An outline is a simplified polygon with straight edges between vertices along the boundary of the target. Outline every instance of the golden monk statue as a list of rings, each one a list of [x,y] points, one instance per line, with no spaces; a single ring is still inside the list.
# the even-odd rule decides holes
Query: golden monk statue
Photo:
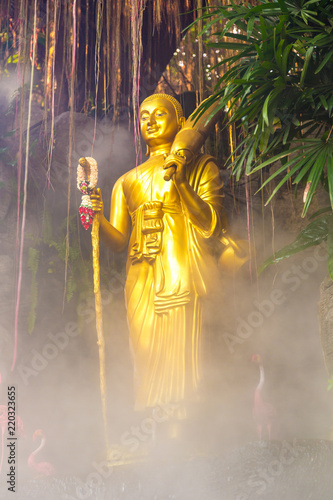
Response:
[[[111,199],[110,222],[103,215],[103,203],[100,189],[91,197],[94,211],[99,218],[101,240],[114,251],[120,252],[128,248],[125,292],[131,351],[133,357],[136,398],[135,409],[140,410],[150,407],[185,401],[195,394],[201,376],[202,304],[216,273],[216,264],[211,252],[212,242],[222,231],[222,207],[221,182],[218,168],[211,156],[199,153],[207,128],[207,116],[195,130],[192,125],[184,127],[185,120],[181,106],[177,100],[166,94],[155,94],[144,100],[140,107],[141,134],[147,145],[149,157],[147,161],[120,177],[114,186]]]

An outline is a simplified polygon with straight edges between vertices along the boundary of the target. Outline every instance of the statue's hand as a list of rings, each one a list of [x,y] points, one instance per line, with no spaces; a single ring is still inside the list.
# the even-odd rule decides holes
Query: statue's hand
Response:
[[[165,171],[166,171],[164,175],[164,179],[168,181],[172,178],[177,185],[182,183],[186,181],[186,158],[179,154],[174,154],[172,153],[166,157],[163,167]]]
[[[101,192],[100,188],[97,188],[94,192],[90,197],[92,205],[92,207],[97,217],[102,217],[104,208]]]

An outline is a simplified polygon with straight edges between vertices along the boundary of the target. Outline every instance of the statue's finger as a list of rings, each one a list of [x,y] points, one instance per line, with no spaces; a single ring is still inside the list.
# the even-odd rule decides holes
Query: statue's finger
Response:
[[[164,175],[164,180],[166,181],[170,181],[170,180],[175,173],[176,171],[176,167],[177,166],[173,165],[172,166],[166,169]]]

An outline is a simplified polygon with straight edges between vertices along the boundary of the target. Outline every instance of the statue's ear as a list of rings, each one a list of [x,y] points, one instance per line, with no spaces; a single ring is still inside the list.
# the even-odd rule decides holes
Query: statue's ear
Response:
[[[184,127],[185,121],[186,121],[184,116],[180,117],[179,121],[180,129]]]
[[[148,145],[147,146],[146,153],[146,157],[149,157],[150,155],[150,149]]]

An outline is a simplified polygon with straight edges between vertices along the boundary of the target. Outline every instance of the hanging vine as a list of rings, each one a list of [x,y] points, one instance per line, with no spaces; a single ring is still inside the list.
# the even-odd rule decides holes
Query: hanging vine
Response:
[[[21,225],[19,247],[20,247],[19,254],[18,271],[17,288],[15,308],[14,339],[14,349],[11,370],[14,370],[16,362],[18,337],[18,323],[20,303],[23,266],[23,258],[24,238],[26,218],[27,202],[27,186],[28,180],[29,158],[30,132],[31,112],[31,108],[33,89],[34,73],[36,53],[37,16],[37,0],[34,0],[34,9],[32,42],[31,67],[30,85],[28,110],[27,129],[25,160],[25,166],[24,187],[23,196],[22,219]]]
[[[134,137],[136,152],[136,164],[138,164],[141,159],[140,134],[140,130],[138,116],[139,101],[140,81],[140,72],[142,52],[142,35],[143,13],[146,6],[147,0],[131,0],[131,26],[132,48],[133,79],[132,86],[132,99],[133,113]]]

